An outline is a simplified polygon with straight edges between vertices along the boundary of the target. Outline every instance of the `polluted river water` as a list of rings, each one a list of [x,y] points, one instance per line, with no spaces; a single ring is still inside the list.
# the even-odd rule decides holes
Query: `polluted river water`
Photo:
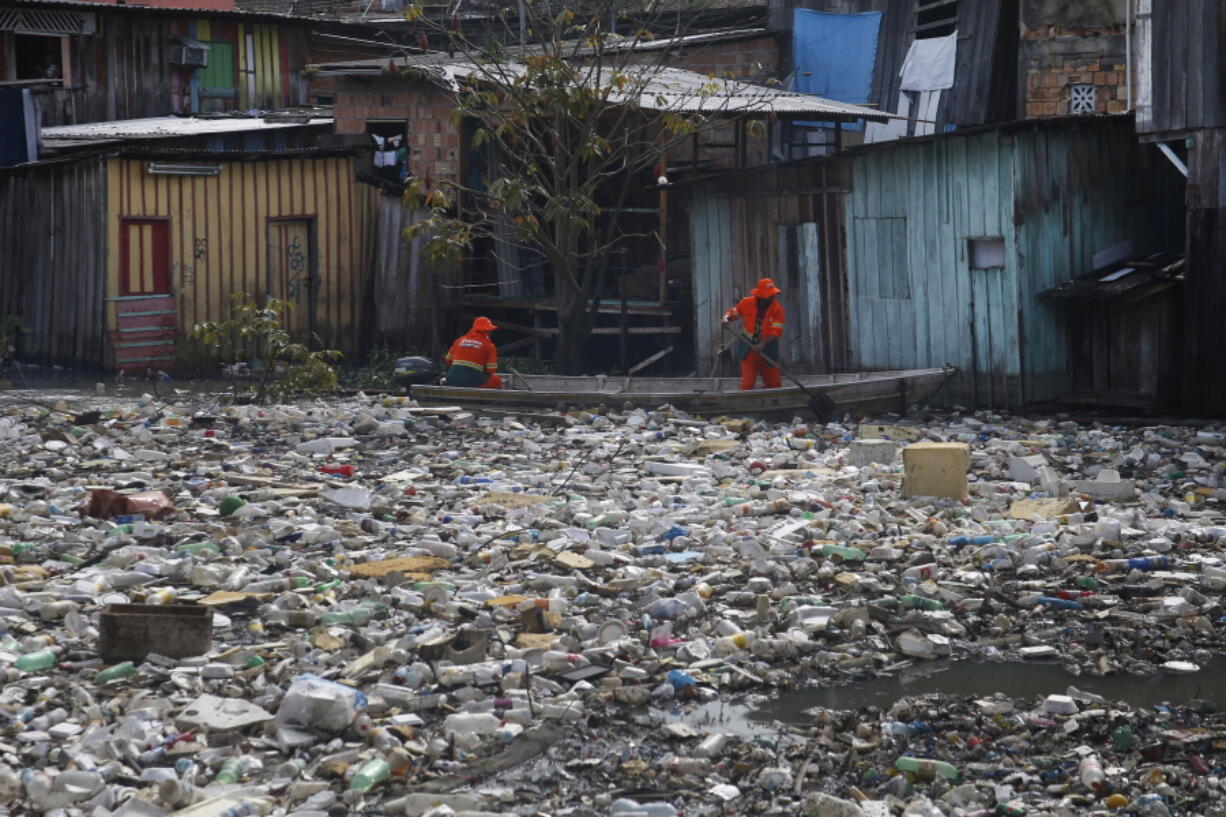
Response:
[[[887,709],[901,698],[936,693],[945,695],[983,697],[997,694],[1024,699],[1065,693],[1071,688],[1112,701],[1121,701],[1140,708],[1151,708],[1164,704],[1185,705],[1198,699],[1212,701],[1220,696],[1222,674],[1226,672],[1226,656],[1218,656],[1193,673],[1158,672],[1148,676],[1117,674],[1104,676],[1072,675],[1057,663],[970,661],[938,661],[904,668],[895,674],[849,684],[804,688],[783,693],[767,701],[758,696],[731,702],[714,701],[697,708],[684,719],[691,724],[745,736],[757,735],[772,724],[803,725],[810,723],[813,710],[854,710],[869,707]]]

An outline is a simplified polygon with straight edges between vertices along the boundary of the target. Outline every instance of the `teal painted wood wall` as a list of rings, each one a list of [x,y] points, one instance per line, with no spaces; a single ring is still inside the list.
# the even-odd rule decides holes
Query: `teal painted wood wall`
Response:
[[[1063,306],[1037,297],[1042,290],[1091,271],[1093,254],[1132,237],[1136,253],[1177,246],[1178,191],[1146,146],[1138,144],[1128,119],[1043,124],[972,134],[952,134],[925,141],[865,150],[852,157],[852,194],[846,197],[848,302],[851,368],[884,369],[955,365],[960,371],[944,396],[964,404],[1005,408],[1057,398],[1068,386],[1067,320],[1078,319]],[[1004,266],[985,270],[971,270],[968,238],[1001,237],[1004,243]]]

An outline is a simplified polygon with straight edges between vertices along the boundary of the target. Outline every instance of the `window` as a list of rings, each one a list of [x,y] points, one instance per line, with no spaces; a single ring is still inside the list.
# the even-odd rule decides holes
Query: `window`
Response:
[[[370,136],[374,152],[373,171],[376,176],[395,183],[402,183],[408,178],[408,129],[406,120],[368,120],[366,126],[366,133]]]
[[[968,238],[968,252],[971,270],[1002,269],[1005,265],[1005,249],[1003,237]]]
[[[201,73],[200,84],[200,96],[208,98],[237,99],[237,93],[234,51],[234,44],[227,42],[208,42],[208,56],[206,65]]]
[[[68,37],[60,36],[16,34],[13,36],[16,76],[16,80],[63,79],[71,74],[67,66],[69,54]]]
[[[947,36],[956,30],[958,21],[958,8],[959,0],[916,0],[916,7],[915,39],[923,39]]]
[[[1096,110],[1096,90],[1093,85],[1085,84],[1070,85],[1069,113],[1075,115],[1093,114]]]

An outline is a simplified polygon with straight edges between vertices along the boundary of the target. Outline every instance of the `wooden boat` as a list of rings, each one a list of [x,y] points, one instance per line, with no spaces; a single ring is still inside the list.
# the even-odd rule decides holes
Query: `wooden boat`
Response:
[[[740,391],[738,378],[688,378],[524,375],[504,374],[504,389],[495,390],[428,385],[411,385],[410,394],[421,403],[458,405],[507,412],[553,410],[604,405],[619,408],[629,403],[637,407],[652,408],[667,404],[686,412],[707,416],[728,414],[755,415],[795,414],[807,417],[809,399],[803,390],[785,381],[784,388]],[[954,367],[799,376],[808,389],[826,394],[835,402],[840,412],[904,411],[907,406],[923,402],[956,372]]]

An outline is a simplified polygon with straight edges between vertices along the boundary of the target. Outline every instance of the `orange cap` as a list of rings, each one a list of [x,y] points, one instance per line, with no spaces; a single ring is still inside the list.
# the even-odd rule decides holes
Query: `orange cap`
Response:
[[[751,292],[752,295],[758,298],[768,298],[778,294],[782,291],[775,286],[772,280],[768,278],[762,278]]]
[[[472,332],[488,332],[496,330],[498,328],[487,318],[482,316],[475,319],[470,330]]]

